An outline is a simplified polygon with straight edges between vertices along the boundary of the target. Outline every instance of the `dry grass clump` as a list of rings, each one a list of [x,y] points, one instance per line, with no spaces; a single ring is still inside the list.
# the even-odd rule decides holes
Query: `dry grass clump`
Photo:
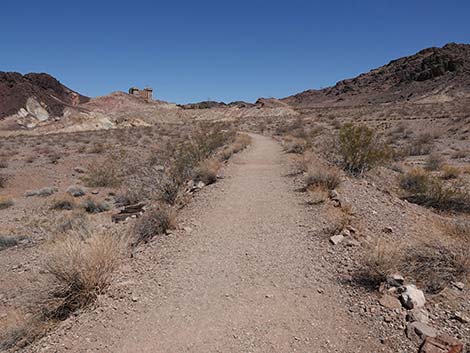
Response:
[[[442,173],[441,177],[446,180],[455,179],[457,179],[460,175],[461,172],[459,168],[453,166],[447,165],[446,165],[442,167]]]
[[[12,312],[0,323],[0,351],[5,351],[14,348],[21,348],[25,347],[33,342],[37,339],[45,335],[48,330],[50,325],[37,317],[27,317],[23,314],[16,312]]]
[[[208,159],[199,163],[199,165],[195,169],[193,175],[193,180],[196,182],[202,181],[206,185],[208,185],[217,182],[217,175],[218,171],[221,167],[220,162],[214,159]]]
[[[461,188],[456,185],[446,185],[439,179],[420,169],[414,169],[409,172],[402,175],[399,182],[402,189],[406,191],[405,199],[414,203],[444,211],[451,211],[470,212],[470,196],[467,190]]]
[[[2,174],[0,174],[0,188],[5,188],[5,187],[7,183],[8,177],[6,175]]]
[[[6,209],[14,205],[14,201],[11,199],[7,197],[4,197],[0,196],[0,210]]]
[[[64,195],[66,196],[59,197],[53,200],[50,207],[53,210],[71,210],[75,208],[76,206],[75,202],[72,197]]]
[[[304,152],[305,152],[307,145],[306,141],[302,139],[298,138],[295,138],[289,137],[285,139],[284,148],[285,152],[290,153],[300,154]]]
[[[353,174],[360,174],[369,169],[384,162],[391,157],[391,151],[373,129],[363,125],[358,126],[349,123],[342,126],[339,131],[338,148],[338,152],[341,158],[341,162],[345,170]]]
[[[436,153],[432,153],[427,157],[425,168],[430,171],[436,171],[441,169],[444,161],[443,160],[442,156]]]
[[[470,260],[468,257],[468,251],[463,245],[437,243],[423,244],[419,246],[412,246],[404,249],[404,254],[401,260],[402,264],[401,272],[406,276],[411,277],[429,293],[436,293],[442,290],[452,282],[461,280],[470,274]]]
[[[425,133],[418,136],[412,141],[410,143],[405,149],[405,154],[412,156],[426,155],[432,152],[434,136],[431,133]]]
[[[338,187],[341,182],[341,176],[339,170],[333,167],[328,167],[310,166],[307,171],[307,175],[305,177],[305,181],[306,187],[310,189],[315,188],[321,188],[329,190],[332,190]]]
[[[105,212],[109,210],[110,210],[110,206],[106,203],[101,201],[97,201],[89,197],[84,201],[83,206],[86,212],[94,214],[97,213]]]
[[[5,157],[0,157],[0,169],[3,169],[8,167],[8,159]]]
[[[133,246],[137,245],[143,242],[147,242],[155,236],[160,234],[164,234],[167,230],[175,227],[176,221],[174,210],[167,206],[162,204],[157,204],[149,210],[147,210],[143,216],[135,223],[133,230],[134,237]]]
[[[371,251],[366,252],[363,261],[363,267],[358,274],[358,282],[368,287],[378,287],[381,283],[385,281],[388,276],[400,269],[400,263],[399,250],[395,244],[391,245],[390,243],[383,241],[378,241]]]
[[[101,163],[94,162],[89,166],[87,175],[84,179],[86,186],[91,187],[116,187],[120,185],[121,181],[118,164],[115,160],[110,158]]]
[[[470,274],[470,261],[466,255],[467,251],[463,244],[440,242],[417,243],[406,247],[399,247],[383,242],[379,242],[373,251],[367,252],[363,260],[363,266],[357,279],[360,284],[377,288],[390,275],[397,272],[402,274],[411,281],[415,282],[429,293],[435,293],[443,289],[454,281],[461,280]]]
[[[113,273],[118,266],[119,256],[124,246],[123,241],[117,235],[98,232],[84,238],[76,234],[70,234],[56,240],[52,245],[44,267],[52,277],[53,282],[47,316],[53,319],[63,319],[77,310],[91,305],[109,284]]]
[[[158,197],[159,201],[162,201],[170,205],[174,205],[177,201],[180,194],[181,182],[175,177],[172,174],[164,173],[156,185],[158,192]]]
[[[23,240],[27,237],[24,236],[20,236],[12,235],[7,236],[3,235],[0,235],[0,250],[3,250],[17,245]]]

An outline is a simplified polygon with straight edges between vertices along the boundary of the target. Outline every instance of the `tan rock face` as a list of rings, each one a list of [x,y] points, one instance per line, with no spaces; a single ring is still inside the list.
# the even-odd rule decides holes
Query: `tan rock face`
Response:
[[[48,120],[49,116],[49,114],[45,108],[35,99],[35,98],[31,97],[27,100],[26,104],[26,108],[27,112],[37,118],[40,121],[44,121]]]
[[[442,336],[434,337],[429,337],[426,339],[419,352],[422,353],[465,353],[465,348],[462,342],[448,336]]]

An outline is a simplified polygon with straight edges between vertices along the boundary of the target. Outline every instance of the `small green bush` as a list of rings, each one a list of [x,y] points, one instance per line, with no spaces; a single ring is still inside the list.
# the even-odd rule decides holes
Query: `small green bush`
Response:
[[[377,165],[382,163],[391,157],[391,151],[379,137],[374,130],[363,125],[357,126],[349,123],[342,126],[339,132],[338,151],[342,161],[343,168],[347,171],[353,174],[359,174]]]

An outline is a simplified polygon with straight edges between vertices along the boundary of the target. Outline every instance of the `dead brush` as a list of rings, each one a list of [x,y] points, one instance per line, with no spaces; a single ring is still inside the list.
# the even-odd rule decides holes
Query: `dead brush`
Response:
[[[442,167],[442,173],[441,177],[445,180],[456,179],[460,176],[460,169],[456,167],[448,165],[446,165]]]
[[[73,210],[76,206],[76,204],[73,198],[65,195],[66,196],[58,197],[53,200],[51,204],[50,209],[55,210]]]
[[[0,157],[0,169],[4,169],[8,167],[8,159],[5,157]]]
[[[176,220],[174,210],[167,206],[162,204],[158,204],[146,211],[144,215],[135,223],[133,230],[134,239],[131,245],[136,246],[141,243],[145,243],[152,239],[155,236],[165,233],[168,229],[174,228],[176,224]]]
[[[462,280],[470,274],[470,260],[468,257],[468,251],[465,244],[455,242],[446,244],[441,241],[418,246],[414,245],[404,249],[404,255],[401,261],[401,273],[415,280],[429,293],[437,293],[453,282]]]
[[[5,188],[8,180],[8,176],[4,175],[5,174],[0,174],[0,188]]]
[[[193,179],[196,183],[200,181],[207,185],[217,182],[217,177],[218,171],[221,166],[220,162],[215,159],[208,159],[199,163],[199,164],[195,169],[193,173]]]
[[[359,284],[366,287],[377,288],[385,281],[388,276],[400,269],[401,263],[400,265],[399,247],[393,244],[383,241],[378,241],[369,251],[365,252],[362,262],[362,266],[355,275],[354,280]]]
[[[0,196],[0,210],[6,209],[13,206],[14,205],[14,201],[11,198]]]
[[[310,166],[307,171],[305,178],[306,189],[321,188],[328,190],[332,190],[336,188],[340,185],[341,181],[341,176],[339,170],[333,167],[322,167],[318,166]]]
[[[123,240],[115,234],[97,232],[85,238],[70,234],[56,239],[51,246],[44,265],[45,269],[52,277],[53,284],[49,296],[48,304],[44,311],[46,316],[50,319],[64,319],[77,310],[91,305],[110,283],[112,276],[118,265],[120,254],[124,247]]]
[[[119,186],[122,181],[119,172],[119,161],[113,158],[109,158],[101,163],[95,162],[90,165],[88,169],[88,173],[84,180],[86,186],[91,187],[115,187]]]
[[[306,141],[302,139],[290,137],[285,139],[284,145],[284,149],[286,153],[290,153],[299,154],[305,152],[307,145]]]
[[[443,157],[438,154],[434,152],[435,153],[431,153],[426,160],[426,163],[425,168],[430,171],[436,171],[441,169],[443,164]]]

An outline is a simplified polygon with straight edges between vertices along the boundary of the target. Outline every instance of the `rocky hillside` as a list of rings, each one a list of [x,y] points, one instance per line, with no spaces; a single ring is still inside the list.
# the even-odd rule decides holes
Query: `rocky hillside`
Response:
[[[62,116],[65,106],[75,106],[81,103],[87,102],[89,98],[81,95],[63,85],[53,77],[44,73],[31,73],[24,75],[14,72],[0,72],[0,119],[11,115],[18,114],[23,117],[30,115],[34,116],[40,120],[45,120],[50,116]]]
[[[428,103],[448,101],[457,97],[470,96],[470,45],[450,43],[441,48],[434,47],[423,50],[414,55],[394,60],[386,65],[354,78],[338,82],[335,86],[320,90],[308,90],[282,100],[295,107],[308,107],[334,104],[339,105],[346,105],[380,103],[404,101],[424,102]]]

